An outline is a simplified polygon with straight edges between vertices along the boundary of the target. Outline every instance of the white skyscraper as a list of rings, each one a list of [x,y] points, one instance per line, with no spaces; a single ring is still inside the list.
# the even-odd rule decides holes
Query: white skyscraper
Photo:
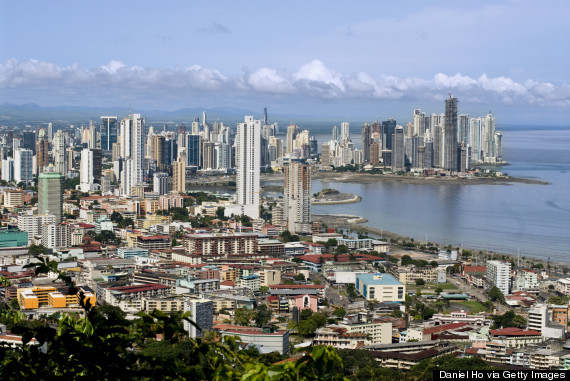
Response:
[[[14,159],[14,179],[17,183],[22,182],[29,183],[32,181],[33,167],[33,154],[32,150],[20,148],[15,150]]]
[[[121,187],[123,195],[130,195],[132,186],[144,183],[145,151],[145,139],[146,135],[145,126],[145,122],[140,114],[132,114],[127,117],[122,119],[120,127],[120,157],[125,160],[123,165],[123,169],[121,173]]]
[[[253,219],[259,218],[260,182],[260,144],[261,120],[254,120],[252,116],[245,116],[245,123],[238,123],[237,128],[236,143],[236,193],[237,203],[240,208],[241,214],[245,214]]]
[[[2,161],[2,168],[1,179],[8,182],[14,180],[14,162],[13,158],[9,157],[8,158]]]
[[[348,142],[350,139],[350,126],[348,122],[342,122],[341,125],[341,142]]]
[[[60,130],[58,130],[55,135],[53,139],[53,156],[55,171],[61,173],[64,177],[67,176],[67,172],[66,149],[66,137],[64,133]]]
[[[92,190],[96,190],[95,180],[94,175],[94,158],[93,151],[88,148],[84,148],[81,152],[80,171],[80,190],[83,192],[88,192]]]

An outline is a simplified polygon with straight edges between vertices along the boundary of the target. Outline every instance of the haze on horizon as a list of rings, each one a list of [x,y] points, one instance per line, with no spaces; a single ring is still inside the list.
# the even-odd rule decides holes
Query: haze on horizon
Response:
[[[482,116],[491,109],[501,123],[533,123],[568,124],[570,113],[570,26],[566,20],[570,7],[567,1],[538,2],[509,0],[469,2],[442,1],[378,2],[363,1],[349,4],[341,1],[294,2],[188,2],[179,0],[162,3],[147,1],[103,1],[88,3],[67,0],[55,2],[16,2],[0,0],[0,103],[36,103],[43,106],[118,106],[142,109],[174,110],[187,107],[232,107],[255,110],[267,107],[274,113],[368,119],[406,116],[418,107],[429,113],[443,113],[443,102],[450,90],[460,101],[459,112]]]

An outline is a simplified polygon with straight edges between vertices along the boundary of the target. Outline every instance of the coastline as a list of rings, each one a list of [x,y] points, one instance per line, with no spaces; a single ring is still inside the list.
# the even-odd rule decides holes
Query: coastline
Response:
[[[382,181],[391,182],[399,182],[411,184],[448,184],[471,185],[509,185],[512,183],[518,183],[542,185],[549,185],[549,182],[534,179],[510,177],[475,177],[471,178],[441,177],[426,177],[403,175],[393,175],[362,173],[349,173],[327,172],[321,171],[313,174],[314,179],[334,181],[337,182],[349,182],[361,184],[368,184]]]
[[[401,239],[410,240],[410,237],[382,229],[379,229],[365,224],[369,221],[361,216],[341,214],[312,214],[313,221],[323,222],[329,227],[344,229],[348,229],[356,233],[370,233],[388,241],[391,239]],[[526,262],[543,263],[546,268],[547,261],[542,258],[534,257],[526,257],[524,262],[521,256],[521,263]],[[496,252],[492,255],[497,259],[504,257],[517,261],[517,255]],[[559,261],[550,261],[551,267],[565,268],[570,268],[570,260],[568,263]],[[474,253],[484,250],[476,248],[465,247],[462,249],[470,250]],[[444,247],[439,242],[433,241],[436,245]],[[522,268],[527,267],[523,265]]]

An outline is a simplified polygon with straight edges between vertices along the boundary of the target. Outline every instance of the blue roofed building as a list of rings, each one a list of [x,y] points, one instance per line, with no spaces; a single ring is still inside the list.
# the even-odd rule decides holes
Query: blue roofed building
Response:
[[[379,302],[405,302],[406,286],[400,282],[393,276],[391,274],[379,273],[370,273],[366,274],[356,274],[356,290],[367,300],[375,300]]]

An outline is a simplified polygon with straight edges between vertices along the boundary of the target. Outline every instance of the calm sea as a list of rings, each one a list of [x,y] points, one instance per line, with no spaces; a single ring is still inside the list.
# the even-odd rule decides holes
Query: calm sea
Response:
[[[368,225],[422,240],[435,241],[441,243],[511,254],[515,254],[520,250],[521,256],[547,258],[557,261],[570,263],[570,128],[565,129],[518,127],[504,128],[504,158],[511,164],[500,169],[512,176],[547,180],[551,185],[518,184],[504,185],[404,184],[391,182],[372,184],[353,184],[313,180],[313,193],[327,187],[360,195],[363,201],[356,204],[313,206],[312,212],[316,214],[353,214],[362,216],[369,220]],[[325,133],[320,128],[316,134],[319,145],[331,138],[330,132]],[[360,146],[360,135],[350,135],[356,146]]]

